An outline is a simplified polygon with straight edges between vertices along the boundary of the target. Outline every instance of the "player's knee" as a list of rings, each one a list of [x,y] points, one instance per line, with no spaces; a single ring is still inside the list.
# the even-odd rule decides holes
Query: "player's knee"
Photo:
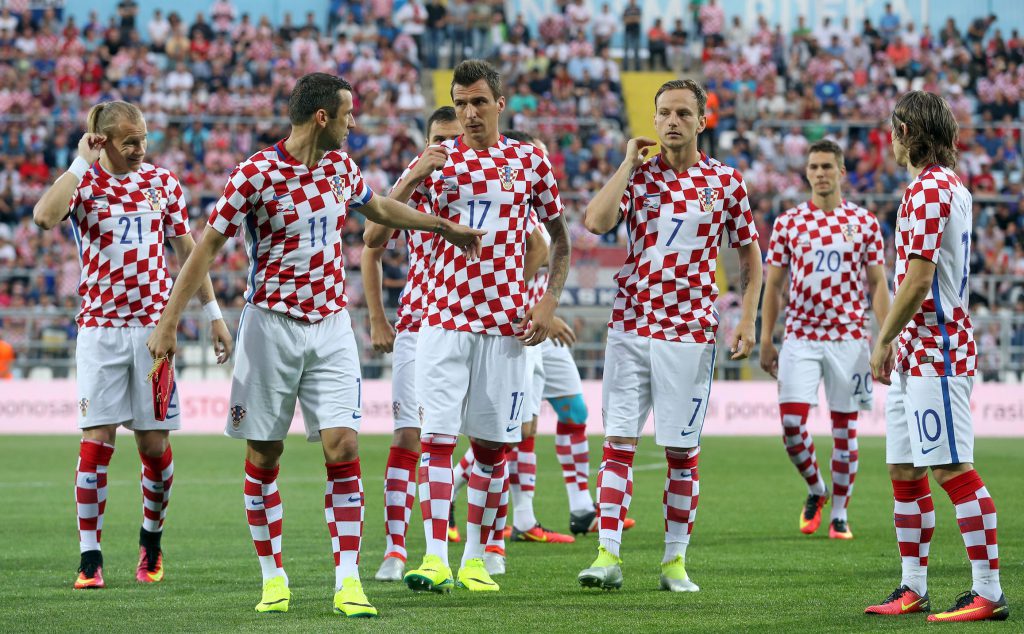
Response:
[[[84,440],[100,442],[110,445],[115,445],[117,425],[104,425],[101,426],[84,429],[82,435]]]
[[[358,459],[358,435],[354,430],[346,428],[335,428],[321,431],[321,440],[326,461],[331,463],[352,461]]]
[[[887,464],[890,479],[896,481],[911,481],[918,480],[927,475],[927,468],[917,467],[911,464]]]
[[[585,424],[588,416],[588,409],[581,393],[570,396],[555,397],[548,400],[557,414],[559,422],[563,423],[580,424]]]
[[[958,464],[952,464],[932,467],[933,474],[936,481],[940,486],[952,479],[967,472],[974,470],[973,463],[962,463]]]
[[[416,452],[420,452],[420,436],[419,429],[415,427],[403,428],[395,430],[393,438],[393,446],[410,451]]]
[[[169,446],[169,432],[165,431],[154,431],[136,432],[135,436],[138,449],[141,454],[151,458],[157,458],[163,455]]]
[[[249,463],[257,467],[265,469],[271,469],[277,466],[284,449],[284,445],[283,441],[264,441],[248,440],[247,445],[246,458]]]

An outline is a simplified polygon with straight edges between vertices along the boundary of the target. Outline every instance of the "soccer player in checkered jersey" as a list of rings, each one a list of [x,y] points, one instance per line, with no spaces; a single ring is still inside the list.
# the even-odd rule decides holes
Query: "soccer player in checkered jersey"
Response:
[[[892,147],[897,164],[906,167],[913,179],[905,192],[897,215],[895,293],[890,312],[882,325],[869,362],[875,380],[890,386],[886,406],[886,459],[894,493],[894,520],[902,565],[901,584],[880,604],[866,608],[868,614],[896,615],[930,611],[927,576],[929,547],[936,522],[928,477],[928,469],[950,497],[971,565],[973,586],[959,596],[949,610],[928,616],[928,621],[951,622],[1007,619],[1010,612],[999,582],[996,507],[973,463],[973,432],[970,401],[976,367],[976,348],[967,300],[972,221],[972,197],[955,172],[958,124],[947,102],[935,94],[915,90],[900,97],[892,115]]]
[[[872,213],[842,198],[840,182],[845,172],[842,149],[834,141],[823,139],[809,146],[806,175],[812,189],[811,200],[784,212],[775,220],[766,261],[767,269],[762,315],[760,363],[763,369],[777,379],[785,450],[808,486],[808,495],[799,519],[800,532],[812,535],[820,526],[822,506],[829,500],[806,421],[811,406],[817,404],[818,385],[824,377],[833,430],[832,475],[832,505],[829,538],[853,539],[846,515],[858,466],[856,427],[858,410],[870,410],[873,402],[864,301],[868,294],[878,323],[883,323],[889,308],[889,294],[884,268],[884,247],[879,223]],[[785,339],[781,356],[771,338],[780,309],[788,273],[790,280]]]
[[[465,135],[444,144],[449,156],[440,172],[422,181],[415,194],[428,197],[433,214],[486,230],[479,262],[468,262],[455,251],[433,240],[426,312],[417,344],[416,389],[422,421],[419,490],[426,537],[426,554],[420,567],[407,573],[404,580],[412,590],[447,592],[455,583],[448,564],[447,529],[453,484],[452,455],[459,432],[468,435],[476,457],[468,485],[468,514],[466,542],[457,584],[472,591],[498,591],[482,559],[499,508],[505,469],[505,444],[519,442],[525,379],[524,345],[538,345],[549,336],[556,306],[568,272],[571,246],[551,165],[540,149],[501,136],[497,122],[505,105],[499,73],[485,61],[467,60],[455,68],[451,89],[454,106]],[[552,236],[548,290],[534,308],[525,308],[524,259],[531,212]]]
[[[717,324],[715,273],[719,244],[725,236],[739,254],[742,298],[741,318],[730,343],[733,360],[746,359],[755,343],[754,323],[761,284],[761,257],[742,175],[699,151],[696,140],[706,125],[706,92],[693,80],[673,80],[662,85],[656,94],[654,122],[662,152],[645,161],[654,140],[642,137],[629,140],[623,162],[586,208],[585,225],[592,233],[603,234],[625,221],[629,238],[626,261],[617,276],[618,290],[610,320],[603,381],[604,454],[597,485],[600,527],[598,556],[591,566],[580,573],[577,580],[585,587],[617,588],[622,586],[620,543],[633,488],[632,466],[638,438],[653,406],[656,444],[665,447],[668,469],[664,491],[665,547],[660,580],[663,589],[680,592],[698,591],[685,572],[685,555],[697,509],[699,440],[707,407],[714,366]]]
[[[277,484],[280,458],[298,399],[309,441],[321,441],[328,474],[324,506],[334,554],[335,572],[334,610],[347,616],[374,616],[377,612],[363,593],[358,572],[364,503],[357,443],[361,414],[361,374],[344,288],[341,230],[350,210],[359,209],[367,218],[393,227],[433,231],[476,256],[480,232],[419,212],[387,198],[373,195],[350,156],[340,150],[354,124],[352,88],[348,82],[330,74],[314,73],[299,78],[289,98],[290,136],[242,162],[232,173],[195,252],[184,266],[148,348],[154,356],[175,353],[175,331],[185,303],[228,238],[243,229],[250,263],[245,309],[241,316],[226,435],[247,440],[243,495],[249,526],[263,574],[263,595],[256,612],[286,612],[291,596],[281,554],[283,510]]]
[[[79,291],[83,299],[77,322],[79,329],[76,345],[79,422],[82,432],[75,486],[81,558],[75,589],[103,588],[101,538],[107,494],[107,470],[114,450],[117,426],[133,430],[142,465],[143,522],[140,531],[140,555],[135,578],[142,583],[160,582],[164,577],[161,537],[172,486],[174,466],[168,432],[181,426],[177,392],[173,390],[166,419],[156,420],[148,375],[154,363],[144,345],[168,299],[171,283],[164,257],[164,242],[169,241],[179,259],[185,261],[196,245],[189,231],[184,197],[179,182],[170,171],[144,162],[147,144],[147,128],[143,114],[136,106],[120,101],[96,104],[87,115],[87,132],[78,143],[78,155],[70,167],[42,196],[34,208],[34,222],[43,229],[53,229],[69,218],[83,267]],[[212,339],[219,364],[228,360],[233,343],[216,302],[208,275],[195,286],[211,322]]]
[[[397,321],[393,328],[386,315],[382,298],[382,280],[381,261],[386,246],[394,248],[400,234],[386,226],[367,221],[364,233],[365,248],[362,255],[363,286],[370,319],[370,336],[375,352],[392,353],[392,380],[394,435],[386,466],[384,494],[386,547],[384,559],[374,578],[379,581],[403,581],[407,557],[406,538],[416,492],[416,474],[420,445],[420,433],[414,382],[416,344],[424,309],[430,233],[405,231],[409,265],[408,278],[401,296]],[[408,201],[417,186],[445,163],[448,154],[440,144],[454,139],[463,133],[453,107],[444,106],[434,111],[427,120],[427,146],[405,178],[397,183],[389,196],[401,202]],[[413,202],[421,212],[430,213],[424,198]]]

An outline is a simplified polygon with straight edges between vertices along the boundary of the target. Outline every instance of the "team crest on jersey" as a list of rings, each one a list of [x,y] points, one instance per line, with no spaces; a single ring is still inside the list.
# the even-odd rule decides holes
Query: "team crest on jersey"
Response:
[[[505,165],[499,169],[499,178],[503,189],[507,191],[512,190],[516,178],[518,174],[518,170]]]
[[[80,411],[82,417],[86,417],[90,401],[86,398],[81,398],[78,404]]]
[[[335,175],[331,180],[332,190],[337,201],[340,203],[344,200],[344,191],[347,186],[347,177],[340,175]]]
[[[154,188],[150,187],[144,193],[144,195],[151,208],[157,211],[161,211],[163,202],[159,192]]]
[[[229,412],[231,417],[232,427],[234,430],[238,430],[247,412],[243,406],[239,405],[235,405],[230,408]]]
[[[853,242],[856,236],[860,234],[861,230],[861,226],[857,224],[850,223],[843,226],[842,233],[844,237],[847,242]]]
[[[713,211],[718,197],[718,192],[716,189],[709,187],[698,189],[698,200],[704,212],[709,213]]]

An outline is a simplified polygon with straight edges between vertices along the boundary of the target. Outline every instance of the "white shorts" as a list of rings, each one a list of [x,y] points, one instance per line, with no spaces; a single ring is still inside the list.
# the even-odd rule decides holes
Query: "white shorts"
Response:
[[[912,464],[917,467],[924,467],[973,462],[974,437],[970,401],[974,380],[972,376],[946,377],[920,377],[894,372],[886,403],[886,460],[888,464]]]
[[[550,340],[546,340],[540,346],[543,359],[544,379],[543,398],[548,399],[582,394],[582,385],[578,368],[569,347],[556,344]]]
[[[422,434],[467,435],[473,438],[496,442],[514,443],[521,441],[521,418],[524,407],[526,361],[523,344],[514,337],[496,336],[424,326],[420,331],[417,346],[416,381],[418,408]]]
[[[411,428],[419,428],[420,424],[417,412],[417,405],[415,387],[415,364],[418,332],[400,331],[395,338],[392,356],[392,399],[394,429]]]
[[[181,426],[179,398],[175,384],[165,421],[155,421],[151,383],[147,378],[153,366],[153,359],[145,344],[154,327],[92,327],[81,329],[78,334],[76,349],[77,386],[79,411],[78,424],[80,430],[104,425],[119,424],[134,431],[163,430],[178,430]]]
[[[690,448],[699,446],[699,439],[706,413],[714,369],[715,345],[684,342],[670,342],[609,329],[604,368],[603,389],[603,416],[606,436],[639,437],[653,405],[656,444],[667,447]]]
[[[524,346],[524,353],[526,360],[525,386],[526,396],[521,418],[522,422],[529,422],[539,415],[545,381],[545,368],[540,344],[536,346]]]
[[[870,353],[868,340],[816,341],[787,338],[783,344],[778,361],[778,387],[780,403],[801,403],[818,404],[818,387],[823,377],[826,396],[830,410],[845,413],[871,410],[873,388],[869,361]]]
[[[265,441],[284,440],[294,418],[296,399],[301,407],[308,441],[319,442],[321,430],[341,427],[359,430],[361,419],[361,375],[356,345],[348,311],[342,311],[313,324],[295,320],[284,315],[247,304],[240,319],[236,345],[229,412],[225,434],[235,438]]]

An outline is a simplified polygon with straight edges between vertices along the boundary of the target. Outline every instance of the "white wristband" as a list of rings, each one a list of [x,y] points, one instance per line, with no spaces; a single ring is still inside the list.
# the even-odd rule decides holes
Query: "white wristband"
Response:
[[[211,301],[202,306],[204,312],[211,322],[223,319],[221,311],[216,300]]]
[[[86,160],[79,156],[77,156],[66,172],[68,172],[76,176],[79,181],[83,179],[90,166]]]

